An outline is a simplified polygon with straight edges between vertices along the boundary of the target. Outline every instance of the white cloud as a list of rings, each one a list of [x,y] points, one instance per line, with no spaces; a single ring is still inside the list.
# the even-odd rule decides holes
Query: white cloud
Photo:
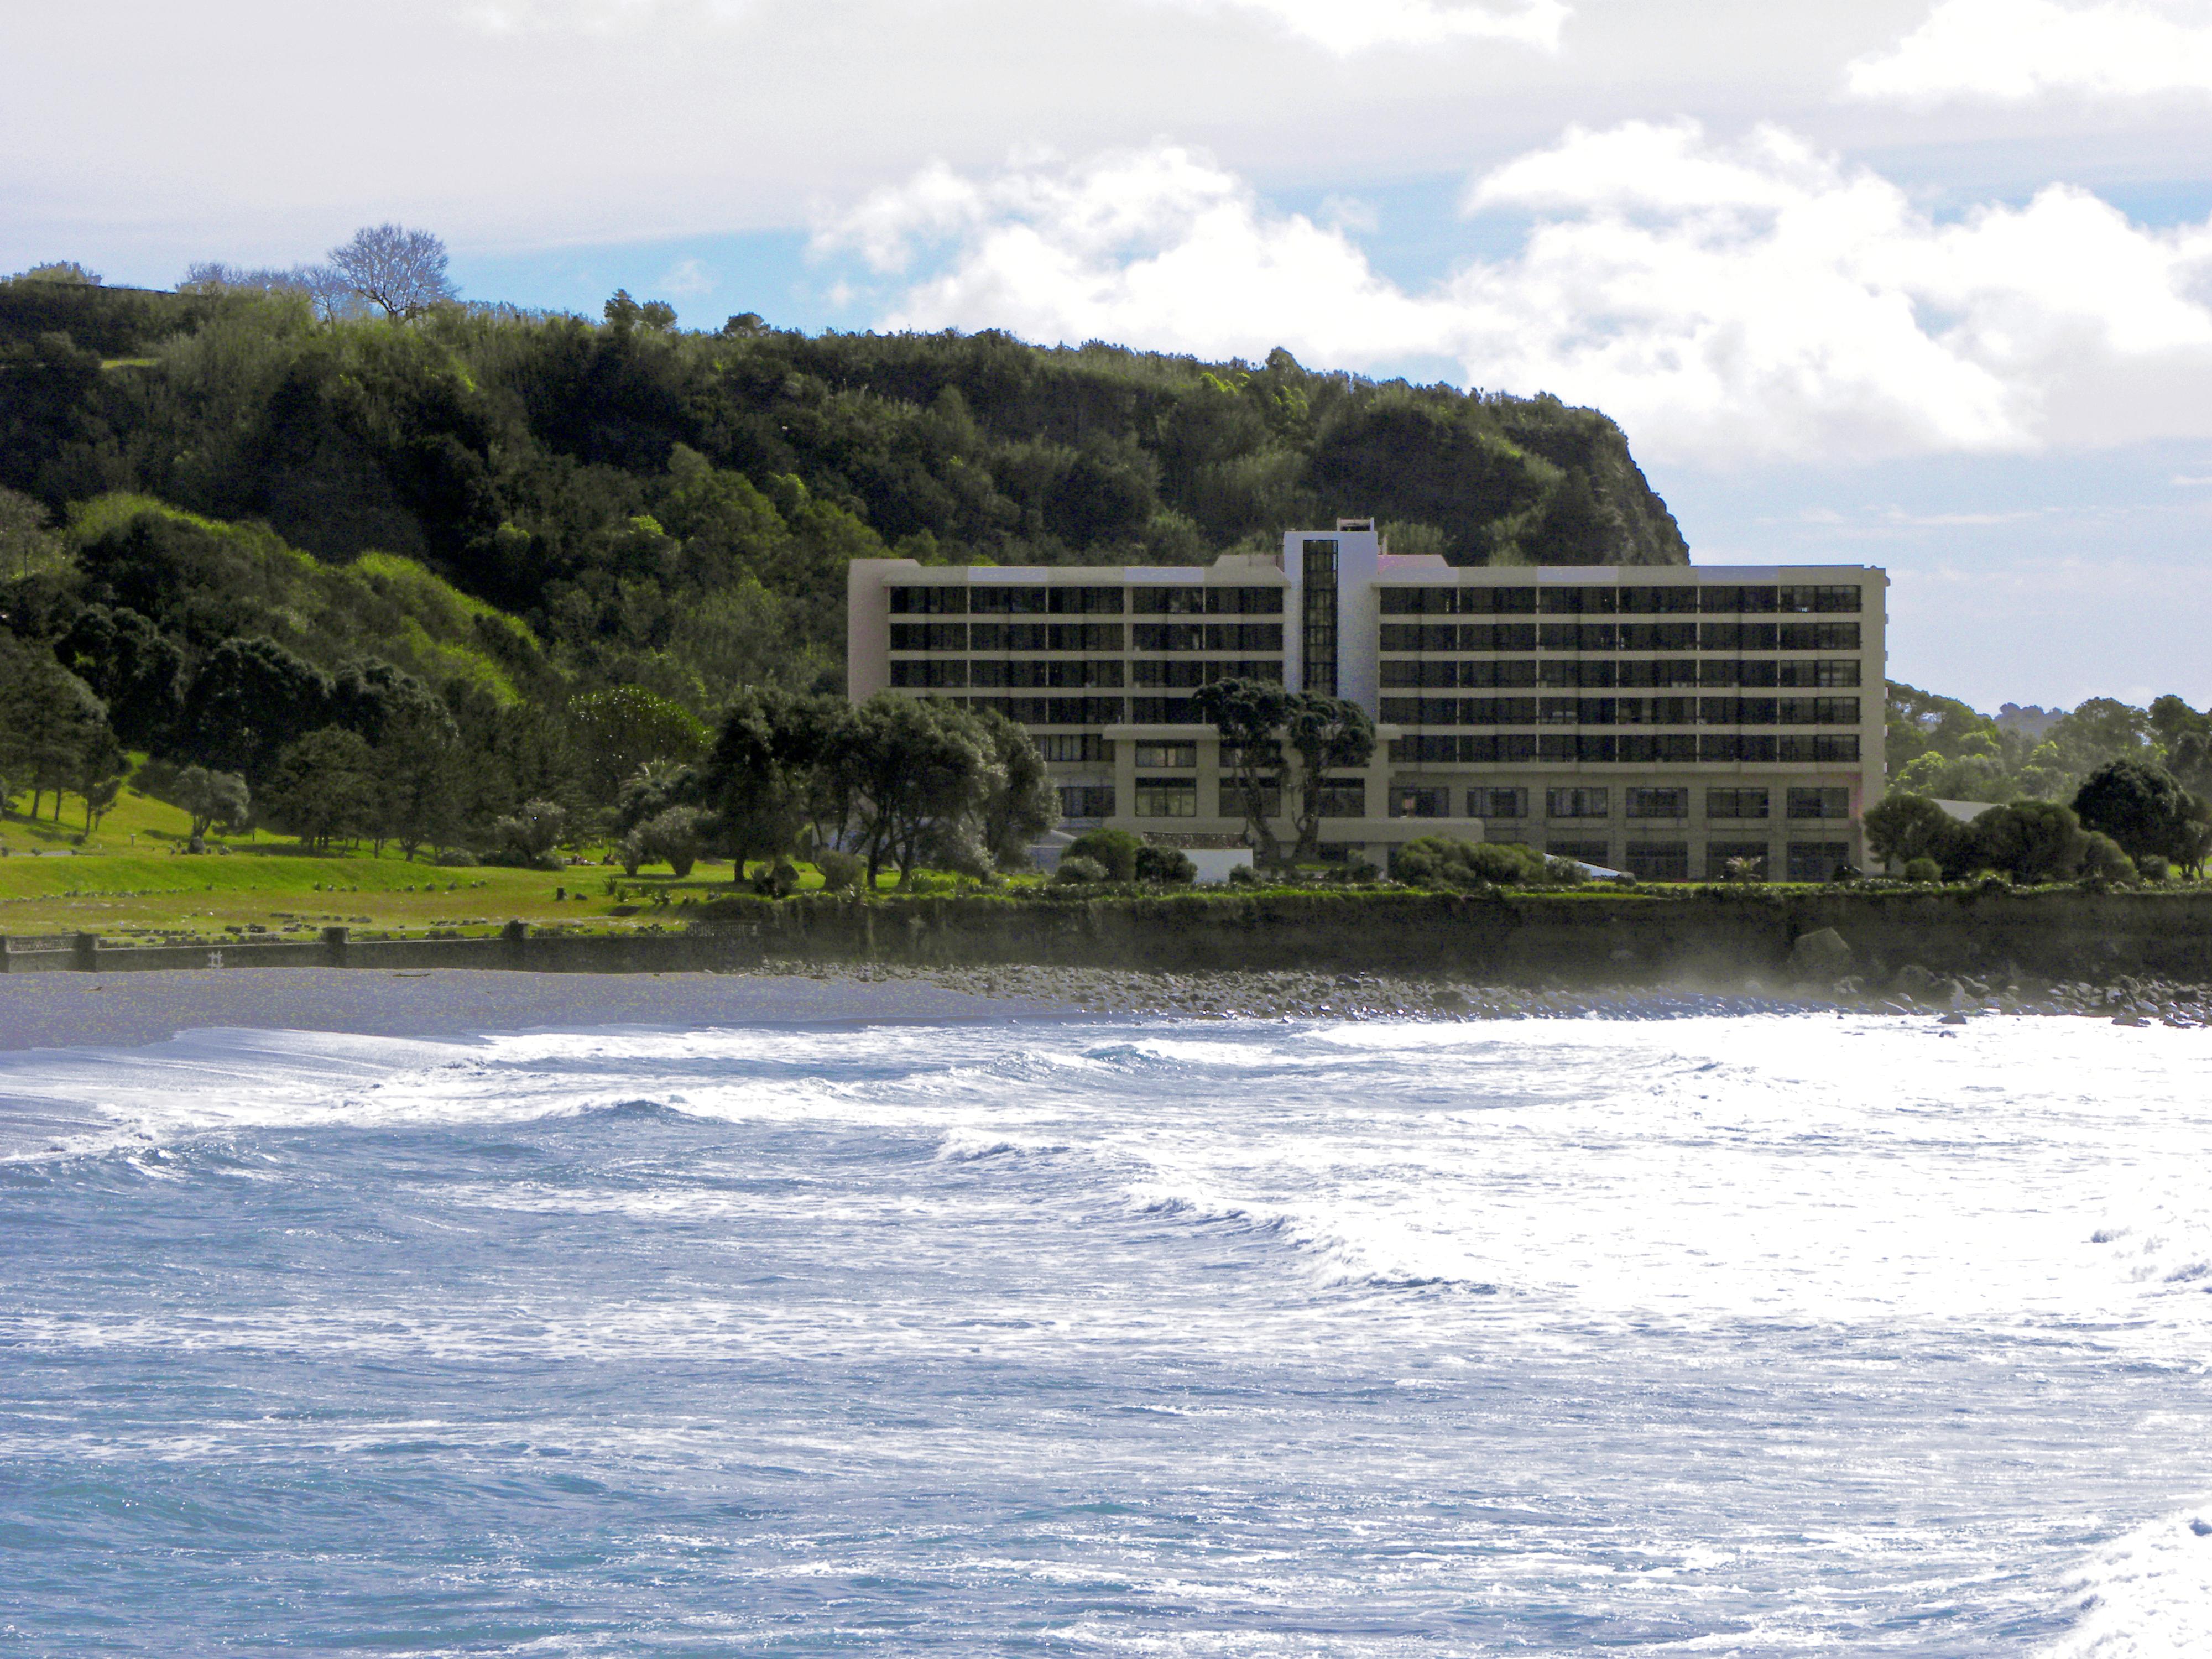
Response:
[[[702,259],[687,258],[677,261],[658,280],[654,286],[658,292],[679,297],[695,297],[712,293],[717,286],[716,279]]]
[[[981,179],[934,166],[823,226],[817,250],[853,249],[900,287],[884,319],[895,327],[1001,327],[1045,340],[1114,339],[1151,348],[1258,357],[1279,343],[1310,362],[1366,368],[1442,357],[1462,363],[1468,382],[1589,402],[1622,419],[1642,452],[1711,464],[2092,446],[2212,431],[2212,315],[2199,295],[2212,270],[2212,225],[2151,231],[2082,190],[2054,185],[2024,207],[1987,206],[1954,223],[1934,221],[1894,185],[1770,127],[1725,145],[1687,122],[1581,132],[1488,172],[1468,188],[1468,210],[1527,212],[1536,222],[1513,258],[1468,263],[1434,289],[1412,294],[1378,275],[1346,230],[1268,210],[1249,184],[1198,153],[1172,145],[1115,154],[1081,166],[1032,159]]]
[[[2129,96],[2212,92],[2212,20],[2203,3],[2158,5],[2142,0],[2098,0],[2087,4],[2061,4],[2056,0],[1942,0],[1922,26],[1887,51],[1859,58],[1846,70],[1846,88],[1855,95],[1924,103],[1958,98],[2020,101],[2053,93],[2096,96]]]
[[[1502,40],[1555,51],[1570,10],[1560,0],[1170,0],[1170,3],[1257,13],[1291,33],[1343,54],[1388,46],[1430,46],[1468,40]]]
[[[1464,40],[1503,40],[1554,51],[1571,9],[1561,0],[1141,0],[1145,3],[1192,11],[1255,15],[1287,33],[1342,54],[1387,46],[1436,46]],[[568,30],[605,34],[674,23],[729,23],[757,9],[758,0],[470,0],[460,13],[466,21],[493,33],[510,33],[534,30]],[[945,0],[896,0],[892,9],[938,15],[956,9]],[[1117,0],[1124,7],[1139,0]]]

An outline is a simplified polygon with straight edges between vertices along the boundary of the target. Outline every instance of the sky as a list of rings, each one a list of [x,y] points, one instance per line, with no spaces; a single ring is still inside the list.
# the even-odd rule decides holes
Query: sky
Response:
[[[593,313],[615,287],[674,304],[687,327],[750,310],[784,327],[974,329],[1254,359],[1282,344],[1309,366],[1568,398],[1613,415],[1701,562],[1862,562],[1889,569],[1893,676],[1984,707],[2212,690],[2212,0],[748,0],[76,1],[0,9],[0,272],[73,258],[118,283],[170,287],[193,260],[285,264],[316,258],[361,224],[397,220],[442,235],[465,296]]]

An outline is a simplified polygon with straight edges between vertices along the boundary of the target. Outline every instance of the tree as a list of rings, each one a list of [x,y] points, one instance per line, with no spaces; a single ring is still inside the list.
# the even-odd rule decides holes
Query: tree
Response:
[[[694,806],[677,805],[667,809],[634,829],[624,840],[623,854],[626,871],[634,875],[638,865],[665,861],[678,879],[688,878],[705,848],[705,814]]]
[[[150,749],[167,738],[182,708],[183,650],[149,619],[131,609],[93,604],[82,610],[54,648],[58,660],[86,682],[106,705],[112,726],[123,742]]]
[[[318,849],[326,848],[335,839],[360,837],[372,830],[377,806],[374,755],[367,742],[350,730],[333,726],[319,729],[288,745],[280,755],[258,798],[261,814],[273,827]]]
[[[607,802],[640,767],[651,761],[689,762],[696,759],[705,745],[707,732],[696,717],[668,698],[637,685],[623,685],[574,698],[569,704],[571,734],[595,802]]]
[[[284,749],[330,722],[332,682],[323,672],[271,638],[227,638],[211,652],[194,677],[185,701],[182,746],[189,758],[214,769],[237,772],[256,784],[269,775]]]
[[[2125,759],[2109,762],[2086,777],[2074,799],[2073,809],[2083,828],[2107,835],[2133,859],[2153,854],[2186,863],[2195,850],[2191,797],[2163,767]]]
[[[68,549],[64,538],[47,527],[46,510],[35,498],[0,488],[0,580],[24,580],[35,574],[63,569],[69,564]]]
[[[443,243],[431,233],[390,222],[358,230],[349,241],[329,252],[329,264],[350,292],[381,310],[391,321],[406,321],[456,297],[456,289],[447,276],[448,256]]]
[[[513,813],[500,818],[492,828],[506,854],[532,867],[543,866],[568,830],[567,810],[550,801],[538,799],[526,802]]]
[[[2088,842],[2074,811],[2061,804],[2023,799],[1979,814],[1972,823],[1970,862],[1976,867],[2002,871],[2021,882],[2051,882],[2069,878],[2079,870]]]
[[[178,775],[169,791],[170,802],[186,813],[191,822],[191,841],[200,842],[213,825],[219,822],[234,829],[247,823],[252,804],[251,793],[243,776],[192,765]]]
[[[125,755],[112,730],[104,723],[88,734],[73,761],[70,784],[85,805],[85,831],[88,836],[115,803],[128,770]]]
[[[36,818],[44,793],[52,791],[58,822],[62,794],[79,776],[88,748],[113,741],[101,702],[81,680],[60,666],[49,654],[23,646],[9,635],[0,634],[0,773],[18,787],[27,787],[32,792],[30,816]]]
[[[1232,763],[1247,825],[1247,836],[1261,865],[1279,863],[1281,848],[1270,824],[1271,805],[1279,811],[1281,760],[1278,736],[1288,712],[1290,697],[1278,684],[1254,679],[1233,678],[1213,681],[1199,688],[1191,700],[1194,712],[1216,727],[1227,762]]]
[[[957,859],[985,859],[974,824],[990,784],[993,759],[990,740],[975,717],[947,702],[880,693],[856,708],[849,751],[862,853],[868,860],[870,889],[885,860],[897,865],[902,889],[909,885],[925,853]]]
[[[981,809],[980,837],[996,869],[1019,869],[1030,864],[1029,848],[1059,823],[1058,796],[1034,739],[1024,727],[994,712],[976,715],[992,750],[992,770]]]
[[[732,696],[711,750],[699,769],[699,793],[715,811],[719,833],[734,857],[733,881],[743,881],[747,861],[756,858],[773,860],[787,856],[809,823],[820,785],[820,770],[834,760],[824,743],[817,710],[805,708],[804,701],[771,688],[744,687]]]
[[[1864,813],[1863,825],[1869,853],[1890,864],[1902,865],[1924,856],[1932,860],[1948,869],[1955,860],[1966,840],[1966,827],[1927,797],[1893,792]]]
[[[465,763],[453,722],[441,706],[431,710],[405,705],[387,714],[374,752],[376,805],[373,830],[380,844],[386,836],[398,844],[405,859],[411,861],[422,848],[448,840],[459,822]]]
[[[1376,741],[1373,723],[1357,702],[1315,692],[1302,692],[1291,698],[1285,720],[1286,740],[1301,762],[1300,802],[1294,824],[1297,837],[1294,860],[1309,860],[1318,857],[1322,799],[1330,769],[1365,766],[1372,757]]]

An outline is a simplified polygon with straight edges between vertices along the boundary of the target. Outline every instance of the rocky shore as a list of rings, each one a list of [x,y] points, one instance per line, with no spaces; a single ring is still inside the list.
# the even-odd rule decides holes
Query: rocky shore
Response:
[[[1201,1018],[1469,1020],[1596,1017],[1649,1018],[1772,1012],[1834,1012],[1933,1017],[1954,1022],[2000,1014],[2099,1018],[2124,1025],[2212,1026],[2212,988],[2124,975],[2105,982],[1941,975],[1909,965],[1878,986],[1849,976],[1830,984],[1765,984],[1753,979],[1729,987],[1497,985],[1451,978],[1285,971],[1166,973],[1051,967],[928,967],[884,964],[843,967],[791,960],[763,963],[763,972],[839,983],[924,983],[974,996],[1061,1006],[1080,1012]]]

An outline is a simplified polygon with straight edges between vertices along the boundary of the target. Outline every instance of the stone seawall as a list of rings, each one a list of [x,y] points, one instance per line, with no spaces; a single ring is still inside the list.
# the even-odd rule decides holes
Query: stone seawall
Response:
[[[1882,978],[1911,963],[1941,973],[2087,977],[2146,973],[2191,982],[2212,981],[2212,891],[1775,892],[1751,890],[1475,896],[1384,891],[1273,895],[1199,894],[1025,901],[991,898],[718,900],[687,931],[651,934],[536,933],[517,923],[496,938],[366,941],[331,928],[320,939],[191,946],[112,945],[91,937],[8,942],[0,971],[127,971],[142,969],[343,966],[402,970],[471,967],[558,972],[741,971],[767,959],[925,966],[1035,965],[1176,971],[1288,969],[1432,974],[1487,981],[1730,982],[1788,974],[1800,938],[1832,928],[1850,949],[1848,965],[1826,968]]]

